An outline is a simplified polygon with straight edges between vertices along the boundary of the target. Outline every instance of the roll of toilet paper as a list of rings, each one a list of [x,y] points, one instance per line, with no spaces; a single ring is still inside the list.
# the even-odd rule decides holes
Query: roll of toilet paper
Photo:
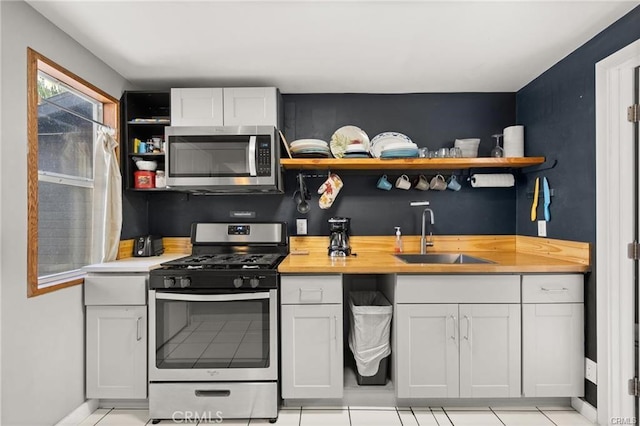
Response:
[[[475,174],[470,177],[471,186],[475,188],[482,187],[512,187],[515,183],[515,179],[513,174]]]
[[[520,125],[507,127],[503,131],[503,141],[504,157],[524,157],[524,126]]]

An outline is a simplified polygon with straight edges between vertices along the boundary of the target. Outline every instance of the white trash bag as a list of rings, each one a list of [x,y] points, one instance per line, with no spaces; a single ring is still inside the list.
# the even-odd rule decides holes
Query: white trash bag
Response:
[[[358,372],[362,376],[367,377],[374,376],[378,371],[380,361],[391,353],[390,340],[390,326],[393,309],[389,301],[379,291],[350,291],[349,304],[351,313],[350,320],[349,346],[354,356]]]

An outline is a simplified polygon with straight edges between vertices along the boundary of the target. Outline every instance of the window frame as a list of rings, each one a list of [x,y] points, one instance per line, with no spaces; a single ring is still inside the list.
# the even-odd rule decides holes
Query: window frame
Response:
[[[38,72],[41,71],[58,80],[77,91],[103,104],[103,123],[115,130],[115,139],[119,141],[120,130],[119,115],[119,101],[105,92],[68,70],[30,48],[27,48],[27,135],[28,142],[27,165],[27,202],[28,212],[27,259],[27,297],[32,297],[84,283],[83,277],[70,279],[44,287],[39,287],[38,266],[38,125]],[[119,145],[116,149],[116,155],[119,161],[120,152]]]

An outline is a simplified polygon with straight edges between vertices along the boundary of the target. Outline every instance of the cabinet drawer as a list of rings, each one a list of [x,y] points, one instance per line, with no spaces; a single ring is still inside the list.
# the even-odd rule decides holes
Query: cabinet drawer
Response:
[[[569,302],[580,303],[584,301],[584,276],[580,274],[566,274],[562,275],[524,275],[522,286],[522,303],[565,303]]]
[[[102,275],[90,275],[85,278],[84,289],[84,297],[85,305],[145,305],[147,292],[147,274],[126,275],[110,274],[104,274]]]
[[[149,383],[149,414],[152,419],[172,419],[179,424],[181,419],[186,424],[195,415],[199,415],[201,420],[205,420],[214,424],[224,419],[241,418],[276,418],[278,414],[278,390],[276,382],[249,383],[236,382],[232,383],[222,382],[194,382],[190,383]]]
[[[295,275],[289,276],[281,276],[281,304],[331,304],[342,303],[342,275],[315,275],[311,276]]]
[[[395,299],[395,303],[520,303],[520,275],[402,275],[398,275],[397,279]]]

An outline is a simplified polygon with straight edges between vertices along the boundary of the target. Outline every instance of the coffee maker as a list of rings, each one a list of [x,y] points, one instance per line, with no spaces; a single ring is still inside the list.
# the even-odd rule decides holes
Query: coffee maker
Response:
[[[334,257],[342,257],[351,255],[351,250],[349,242],[349,232],[350,218],[342,217],[333,217],[328,220],[330,233],[330,240],[328,250],[328,255]]]

